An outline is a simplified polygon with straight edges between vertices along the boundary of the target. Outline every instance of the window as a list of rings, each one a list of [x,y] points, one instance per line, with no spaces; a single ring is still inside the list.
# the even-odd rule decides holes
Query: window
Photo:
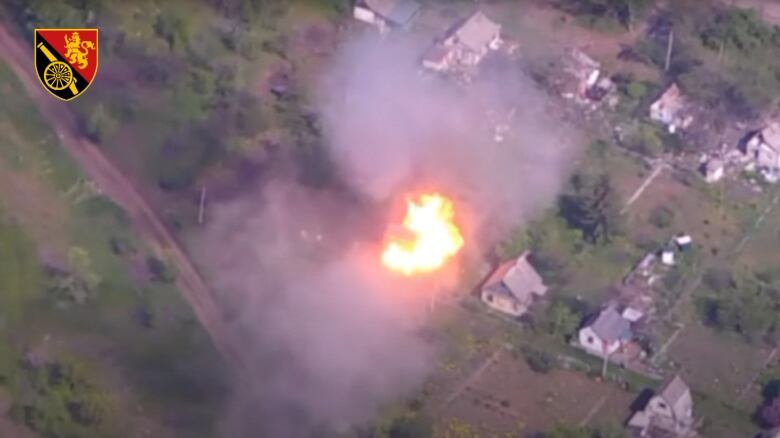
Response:
[[[660,408],[665,410],[666,408],[667,410],[667,405],[663,402],[659,402],[658,404]]]
[[[487,294],[486,298],[488,302],[493,302],[493,295],[491,294]]]
[[[587,339],[587,343],[592,344],[594,343],[594,338],[592,336],[588,336]]]

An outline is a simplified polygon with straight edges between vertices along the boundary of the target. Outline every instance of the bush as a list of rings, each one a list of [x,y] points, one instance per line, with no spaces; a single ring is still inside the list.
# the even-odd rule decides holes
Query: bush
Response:
[[[632,81],[627,85],[626,90],[626,94],[631,98],[637,100],[641,100],[646,96],[648,92],[647,88],[644,83],[637,81]]]
[[[775,427],[780,426],[780,398],[775,398],[761,408],[760,413],[761,420],[769,427]]]
[[[170,283],[174,281],[176,277],[174,270],[165,262],[153,256],[149,256],[146,261],[147,267],[150,273],[156,281],[159,281],[165,283]]]
[[[555,358],[546,352],[528,347],[523,347],[522,352],[529,367],[535,372],[544,374],[548,373],[554,369],[556,365]]]
[[[667,228],[673,224],[675,215],[673,210],[665,206],[659,206],[654,208],[650,216],[650,222],[659,229],[663,229]]]
[[[119,126],[119,123],[105,107],[102,103],[91,109],[86,119],[84,128],[86,135],[94,141],[100,143],[104,141],[116,131]]]

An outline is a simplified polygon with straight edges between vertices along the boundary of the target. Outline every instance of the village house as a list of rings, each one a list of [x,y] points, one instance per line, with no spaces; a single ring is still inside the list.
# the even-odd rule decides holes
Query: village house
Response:
[[[535,297],[541,297],[546,294],[547,288],[542,279],[527,259],[530,253],[526,252],[515,260],[511,260],[502,264],[491,274],[482,287],[481,296],[482,301],[492,308],[515,317],[519,317],[525,313],[533,302]]]
[[[764,171],[769,180],[777,180],[778,174],[780,174],[780,123],[775,123],[770,124],[763,129],[754,133],[744,144],[744,153],[754,162],[758,169]]]
[[[664,385],[660,392],[651,398],[645,408],[633,414],[629,420],[627,426],[632,435],[636,437],[667,437],[682,438],[695,436],[693,412],[693,402],[690,389],[679,376],[675,376]]]
[[[354,5],[353,12],[353,17],[358,20],[368,23],[375,26],[383,33],[393,29],[408,29],[420,10],[420,4],[412,0],[357,0]]]
[[[667,126],[670,133],[674,133],[680,129],[685,129],[689,127],[693,121],[693,116],[690,112],[690,108],[678,86],[672,83],[650,107],[650,118]]]
[[[424,56],[422,62],[423,67],[438,72],[443,72],[455,68],[467,68],[477,66],[491,50],[498,50],[501,45],[501,26],[491,20],[479,10],[466,19],[460,22],[447,32],[442,40],[432,46]]]
[[[589,353],[602,357],[611,355],[618,352],[626,346],[631,340],[633,336],[631,329],[630,321],[623,317],[614,306],[607,306],[587,321],[580,330],[578,336],[580,345]]]

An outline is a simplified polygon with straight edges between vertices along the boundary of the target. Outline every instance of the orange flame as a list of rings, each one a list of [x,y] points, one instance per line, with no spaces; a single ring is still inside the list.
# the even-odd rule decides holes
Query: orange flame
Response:
[[[420,273],[433,271],[441,267],[447,259],[455,255],[464,244],[464,240],[459,230],[453,221],[454,215],[454,207],[452,201],[437,193],[420,195],[417,200],[408,200],[406,214],[401,225],[408,233],[408,237],[401,237],[397,235],[391,235],[382,254],[382,262],[387,268],[408,276]]]

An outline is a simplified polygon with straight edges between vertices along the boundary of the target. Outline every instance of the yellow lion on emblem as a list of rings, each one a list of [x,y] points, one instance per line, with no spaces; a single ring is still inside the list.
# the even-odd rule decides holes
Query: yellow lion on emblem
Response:
[[[82,70],[88,66],[88,60],[87,56],[90,49],[94,50],[96,45],[91,41],[81,41],[81,38],[78,32],[73,32],[69,39],[68,35],[64,35],[66,52],[65,56],[71,64],[75,64]]]

